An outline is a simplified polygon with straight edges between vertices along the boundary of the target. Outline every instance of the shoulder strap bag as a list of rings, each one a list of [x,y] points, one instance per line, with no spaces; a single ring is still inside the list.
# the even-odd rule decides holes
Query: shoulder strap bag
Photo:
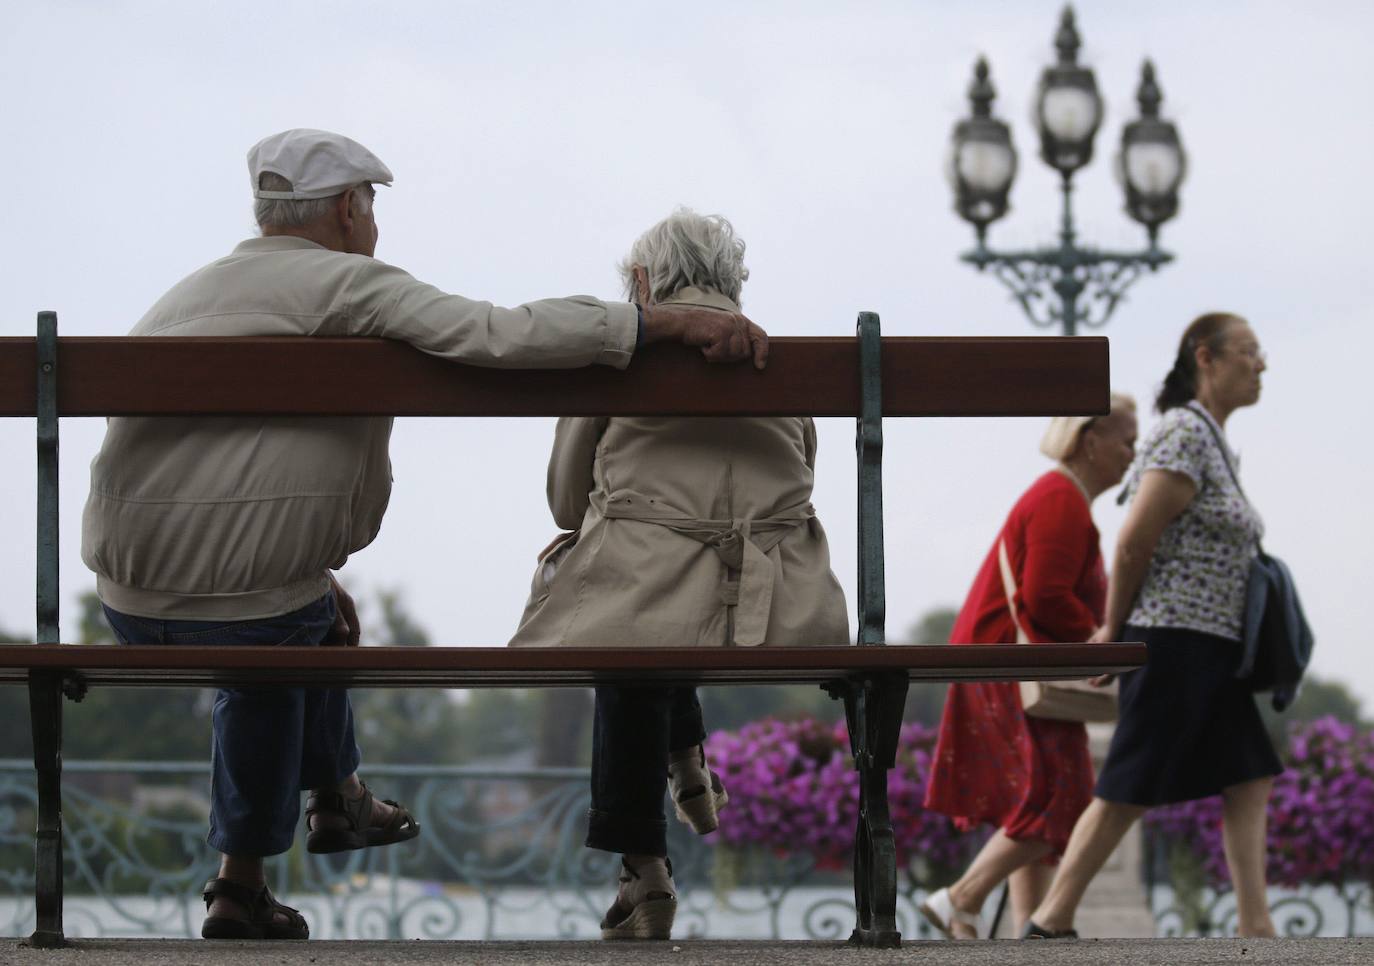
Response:
[[[1117,681],[1103,687],[1097,687],[1084,680],[1065,681],[1025,681],[1018,683],[1024,712],[1029,716],[1049,719],[1085,722],[1113,722],[1117,716]],[[998,549],[1000,569],[1010,615],[1016,629],[1018,645],[1032,643],[1018,616],[1015,603],[1016,586],[1004,539],[999,538]]]
[[[1304,672],[1311,659],[1314,638],[1303,611],[1291,573],[1282,561],[1264,552],[1262,544],[1257,544],[1257,554],[1249,566],[1243,622],[1242,658],[1235,674],[1255,691],[1272,691],[1271,703],[1276,711],[1284,711],[1295,698]],[[1228,472],[1243,500],[1250,502],[1241,486],[1225,445],[1212,421],[1191,406],[1187,408],[1207,426],[1216,443]]]

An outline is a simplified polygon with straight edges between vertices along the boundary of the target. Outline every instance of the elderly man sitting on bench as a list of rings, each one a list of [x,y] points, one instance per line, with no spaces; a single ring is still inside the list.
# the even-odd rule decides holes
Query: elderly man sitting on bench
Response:
[[[95,461],[83,525],[83,559],[97,575],[97,590],[117,638],[125,644],[234,645],[357,645],[360,635],[353,603],[330,574],[378,533],[390,493],[389,418],[115,417]],[[375,336],[396,339],[455,362],[496,367],[547,368],[629,364],[639,343],[670,339],[700,347],[709,361],[766,360],[765,333],[738,313],[687,305],[650,309],[582,296],[538,301],[511,310],[445,293],[375,258],[374,184],[391,184],[389,169],[360,143],[330,132],[297,128],[267,137],[247,156],[261,234],[174,285],[131,331],[134,336]],[[420,829],[402,805],[376,800],[356,776],[360,758],[346,689],[222,688],[214,703],[209,843],[222,854],[219,875],[205,886],[205,938],[305,939],[309,928],[299,912],[276,901],[265,885],[263,859],[291,847],[303,790],[310,789],[307,850],[328,853],[406,841]]]

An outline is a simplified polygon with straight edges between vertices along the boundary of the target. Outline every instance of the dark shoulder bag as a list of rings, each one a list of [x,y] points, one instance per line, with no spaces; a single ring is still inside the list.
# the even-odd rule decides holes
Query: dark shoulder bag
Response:
[[[1271,705],[1278,711],[1286,710],[1296,696],[1303,673],[1310,661],[1314,639],[1304,614],[1291,573],[1281,560],[1265,553],[1261,544],[1249,568],[1243,625],[1242,658],[1235,676],[1248,683],[1253,691],[1272,691]],[[1194,412],[1212,434],[1228,471],[1243,499],[1249,502],[1239,482],[1225,445],[1211,421],[1201,414]]]

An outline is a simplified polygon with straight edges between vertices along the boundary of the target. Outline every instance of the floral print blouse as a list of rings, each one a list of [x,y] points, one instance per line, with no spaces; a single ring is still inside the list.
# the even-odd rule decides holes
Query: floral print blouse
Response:
[[[1127,623],[1140,627],[1172,627],[1198,631],[1237,641],[1242,639],[1242,625],[1248,570],[1263,533],[1263,522],[1233,481],[1209,424],[1224,442],[1226,436],[1203,406],[1193,402],[1167,411],[1153,427],[1140,450],[1126,490],[1133,499],[1146,470],[1161,469],[1183,474],[1195,483],[1198,492],[1182,513],[1163,530]],[[1239,459],[1226,445],[1231,464],[1239,475]]]

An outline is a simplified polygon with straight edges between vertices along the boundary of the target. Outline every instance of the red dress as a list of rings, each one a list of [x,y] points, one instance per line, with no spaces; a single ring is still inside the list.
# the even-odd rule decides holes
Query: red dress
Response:
[[[951,816],[963,831],[987,822],[1001,828],[1011,839],[1046,841],[1061,855],[1077,818],[1092,799],[1093,775],[1084,725],[1025,716],[1016,682],[952,683],[945,704],[925,803],[926,807]],[[1017,586],[1016,604],[1022,625],[1033,642],[1080,642],[1087,639],[1101,622],[1105,607],[1106,576],[1088,501],[1075,482],[1056,470],[1039,478],[1017,501],[998,536],[1004,540]],[[996,540],[984,561],[951,632],[951,643],[1014,643],[1017,635],[1006,603]]]

